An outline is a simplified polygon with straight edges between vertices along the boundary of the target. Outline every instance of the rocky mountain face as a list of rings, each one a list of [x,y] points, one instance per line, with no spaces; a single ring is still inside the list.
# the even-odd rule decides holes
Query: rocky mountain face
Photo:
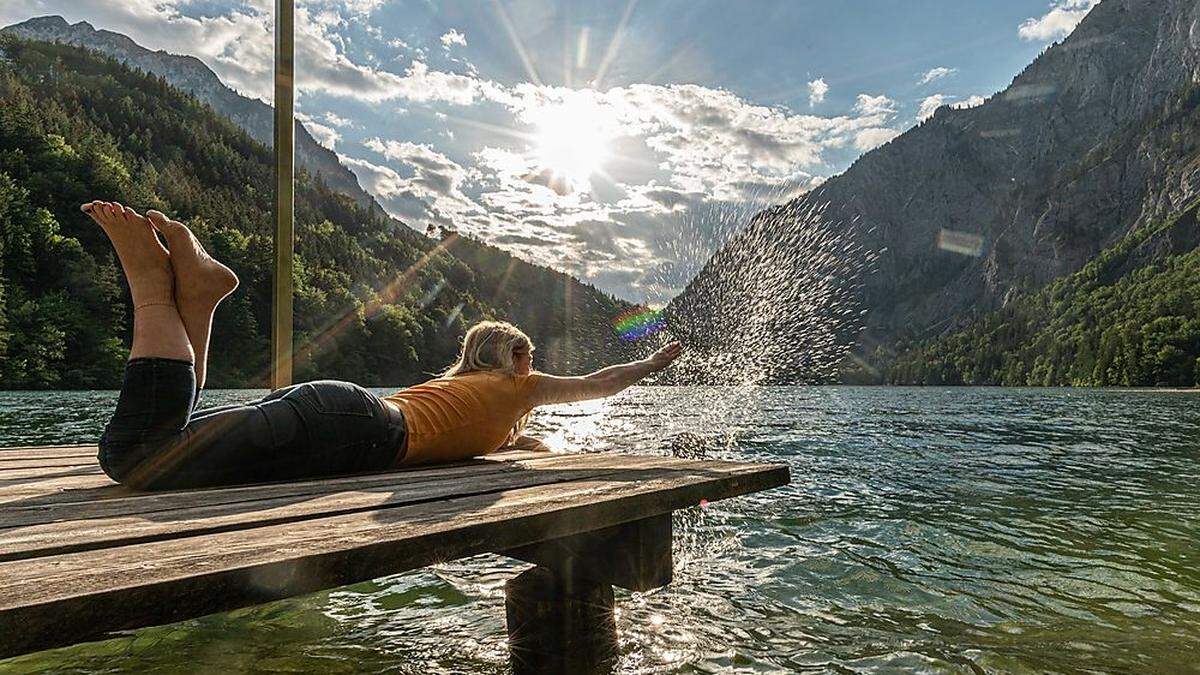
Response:
[[[762,214],[710,262],[674,305],[695,307],[713,303],[713,290],[725,287],[724,279],[739,276],[721,261],[754,258],[729,250],[753,249],[796,228],[793,221],[822,207],[824,226],[878,254],[874,273],[863,277],[866,330],[858,338],[859,355],[883,354],[897,345],[950,333],[981,314],[1000,308],[1012,298],[1081,268],[1090,258],[1142,226],[1180,211],[1200,193],[1200,124],[1195,113],[1200,82],[1200,4],[1194,0],[1103,0],[1065,40],[1047,49],[1005,89],[973,109],[940,108],[933,117],[872,152],[815,191]],[[1157,248],[1179,250],[1197,246],[1195,228],[1162,243]]]
[[[236,124],[257,140],[269,146],[273,144],[273,107],[261,101],[242,96],[227,86],[201,61],[194,57],[146,49],[125,35],[105,30],[98,30],[85,21],[71,25],[60,16],[46,16],[32,19],[0,30],[27,39],[76,45],[101,52],[130,66],[161,77],[175,87],[193,95]],[[333,189],[349,196],[362,206],[384,211],[369,193],[362,189],[355,175],[340,163],[335,153],[317,143],[301,122],[296,121],[295,147],[298,166],[321,178]]]

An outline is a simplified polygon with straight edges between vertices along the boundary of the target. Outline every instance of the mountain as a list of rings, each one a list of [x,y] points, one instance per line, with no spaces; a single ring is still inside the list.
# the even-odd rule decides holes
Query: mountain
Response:
[[[6,27],[0,31],[27,39],[75,45],[101,52],[137,69],[160,76],[175,87],[193,95],[232,121],[266,146],[273,145],[273,107],[261,101],[243,96],[226,86],[202,61],[194,57],[146,49],[125,35],[105,30],[98,30],[84,20],[72,25],[60,16],[43,16]],[[318,143],[301,122],[297,121],[295,131],[295,151],[298,166],[320,177],[330,188],[348,195],[362,206],[384,211],[373,197],[363,190],[354,174],[339,162],[336,154]]]
[[[858,336],[855,356],[867,378],[882,379],[894,353],[955,333],[1084,266],[1137,231],[1180,215],[1200,193],[1200,125],[1196,94],[1200,77],[1200,4],[1192,0],[1102,0],[1065,40],[1048,48],[1005,89],[975,108],[942,107],[929,119],[869,153],[816,190],[763,214],[706,266],[676,304],[715,305],[712,291],[735,283],[741,273],[721,261],[744,259],[765,240],[777,239],[796,227],[797,217],[821,207],[823,226],[877,256],[863,280],[860,302],[866,310],[865,331]],[[1191,250],[1198,242],[1196,227],[1166,229],[1141,244],[1123,268],[1128,272],[1170,253]]]
[[[961,330],[906,350],[895,357],[885,376],[889,382],[936,385],[1074,386],[1195,386],[1200,384],[1200,247],[1163,255],[1163,244],[1195,240],[1199,199],[1177,216],[1139,228],[1085,265],[1080,271],[1055,281],[1036,293],[1023,294],[1007,302],[1003,308],[974,320]]]
[[[272,239],[273,151],[211,108],[159,77],[82,47],[24,39],[0,34],[0,388],[111,388],[119,386],[129,338],[129,298],[110,244],[77,206],[98,196],[172,214],[190,225],[210,251],[238,273],[243,286],[220,307],[214,328],[210,380],[213,387],[265,386],[269,363]],[[509,319],[524,327],[538,347],[537,366],[551,372],[578,373],[629,357],[629,347],[614,334],[610,321],[630,306],[575,279],[454,234],[432,240],[333,189],[316,176],[300,170],[296,179],[295,335],[297,380],[331,376],[370,385],[395,386],[420,380],[450,364],[466,327],[482,318]]]

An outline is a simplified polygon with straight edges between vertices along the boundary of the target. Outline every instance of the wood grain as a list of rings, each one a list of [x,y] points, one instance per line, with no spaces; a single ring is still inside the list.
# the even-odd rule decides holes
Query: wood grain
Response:
[[[782,485],[788,481],[787,467],[640,456],[525,453],[522,459],[483,459],[464,465],[291,484],[143,494],[116,487],[75,489],[74,496],[98,497],[79,501],[57,501],[6,508],[0,516],[0,545],[8,556],[32,556],[0,563],[0,657],[96,638],[110,631],[169,622],[347,584],[480,553],[512,550],[671,512],[676,509]],[[36,499],[57,498],[63,493],[42,491]],[[64,479],[59,476],[39,485],[44,489]],[[72,520],[71,512],[88,516]]]

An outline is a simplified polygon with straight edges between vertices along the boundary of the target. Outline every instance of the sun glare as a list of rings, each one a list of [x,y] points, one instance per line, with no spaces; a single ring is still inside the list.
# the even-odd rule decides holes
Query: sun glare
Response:
[[[591,176],[602,169],[609,156],[609,145],[613,132],[614,121],[610,113],[590,99],[581,98],[547,105],[534,112],[531,117],[536,129],[534,140],[536,158],[543,168],[579,186],[585,186]]]

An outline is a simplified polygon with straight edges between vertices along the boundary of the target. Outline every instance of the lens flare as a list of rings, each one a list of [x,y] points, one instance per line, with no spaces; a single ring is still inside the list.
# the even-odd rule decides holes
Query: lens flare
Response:
[[[617,317],[613,322],[614,330],[621,339],[629,341],[638,339],[658,332],[665,326],[666,322],[663,316],[663,311],[659,309],[651,309],[642,307],[628,310]]]

